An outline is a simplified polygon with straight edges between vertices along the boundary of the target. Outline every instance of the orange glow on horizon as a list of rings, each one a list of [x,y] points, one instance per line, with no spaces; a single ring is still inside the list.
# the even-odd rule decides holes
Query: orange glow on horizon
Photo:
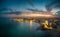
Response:
[[[53,15],[49,14],[22,14],[19,16],[26,17],[55,17]]]

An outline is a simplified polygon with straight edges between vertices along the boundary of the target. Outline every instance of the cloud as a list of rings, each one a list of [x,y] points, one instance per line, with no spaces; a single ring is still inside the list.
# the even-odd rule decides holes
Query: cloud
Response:
[[[26,0],[30,6],[31,5],[33,8],[34,6],[32,0]]]
[[[23,13],[19,11],[17,11],[15,10],[14,12],[13,9],[9,8],[3,8],[1,9],[0,10],[0,14],[18,14],[16,15]]]
[[[53,0],[53,2],[52,2],[47,5],[46,6],[47,11],[50,11],[55,8],[58,9],[60,9],[60,0]]]

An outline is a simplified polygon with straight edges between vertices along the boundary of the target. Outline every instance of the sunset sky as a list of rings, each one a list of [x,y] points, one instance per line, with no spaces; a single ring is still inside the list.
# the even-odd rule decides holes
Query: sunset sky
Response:
[[[36,9],[46,11],[46,5],[47,5],[55,0],[1,0],[0,3],[0,9],[3,8],[10,8],[14,10],[21,11],[25,11],[29,8],[32,9]],[[53,9],[53,13],[55,11],[56,13],[57,9]]]

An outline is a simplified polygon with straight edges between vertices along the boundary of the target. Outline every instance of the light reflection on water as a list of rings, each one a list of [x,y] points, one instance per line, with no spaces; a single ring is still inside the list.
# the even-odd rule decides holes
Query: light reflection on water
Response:
[[[1,34],[7,36],[8,35],[12,37],[45,37],[44,34],[45,36],[45,32],[40,30],[36,30],[40,25],[38,23],[32,22],[31,27],[30,26],[30,22],[26,21],[27,22],[18,22],[11,19],[10,20],[7,18],[0,18],[1,28],[2,26],[1,33]],[[3,33],[5,34],[2,34]]]
[[[44,31],[38,30],[37,29],[40,25],[37,23],[31,21],[29,22],[19,22],[19,26],[18,24],[17,28],[19,31],[20,33],[21,31],[21,35],[28,36],[32,36],[30,37],[35,36],[37,37],[38,36],[44,37],[42,36],[46,33]]]
[[[29,21],[23,22],[18,22],[14,20],[11,19],[10,21],[8,18],[0,18],[0,24],[1,30],[1,34],[6,36],[9,35],[12,37],[46,37],[50,37],[50,34],[52,36],[53,35],[55,37],[55,35],[58,36],[56,34],[60,33],[58,31],[58,33],[55,31],[49,32],[51,31],[46,31],[46,32],[42,30],[37,30],[37,29],[40,25],[40,24],[33,22],[27,22]],[[46,36],[46,35],[47,35],[48,36]]]

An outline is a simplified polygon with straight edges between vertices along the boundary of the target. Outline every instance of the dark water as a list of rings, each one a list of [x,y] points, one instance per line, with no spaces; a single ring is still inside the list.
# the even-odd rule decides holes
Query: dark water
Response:
[[[29,22],[17,22],[13,20],[6,18],[4,18],[0,17],[0,30],[1,28],[0,33],[1,37],[51,37],[52,36],[57,37],[54,35],[52,35],[57,33],[53,32],[45,31],[41,30],[37,30],[37,29],[40,25],[38,23],[34,23],[33,21],[32,26],[31,28]]]

